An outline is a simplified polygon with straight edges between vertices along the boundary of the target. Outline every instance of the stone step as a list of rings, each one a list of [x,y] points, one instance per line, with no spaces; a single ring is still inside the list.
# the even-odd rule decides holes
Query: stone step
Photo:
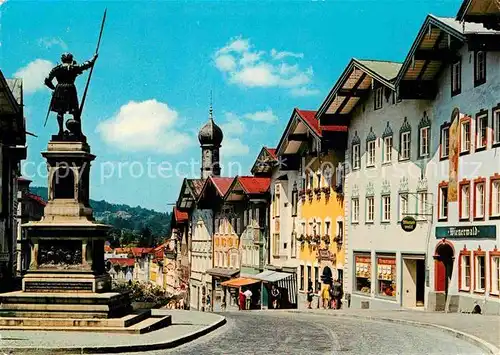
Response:
[[[11,325],[0,325],[0,330],[15,330],[38,331],[63,331],[67,332],[71,331],[86,332],[103,332],[114,333],[137,334],[142,334],[157,330],[171,325],[171,316],[152,316],[128,327],[112,326],[93,326],[89,325],[85,326],[76,325],[70,326],[58,326],[50,324],[44,325],[25,325],[21,324]]]

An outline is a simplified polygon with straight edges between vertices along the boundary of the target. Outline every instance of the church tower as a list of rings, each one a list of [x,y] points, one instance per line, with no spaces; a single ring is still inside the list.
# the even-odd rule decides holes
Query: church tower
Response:
[[[198,137],[200,144],[202,156],[201,159],[201,178],[205,179],[211,176],[220,176],[221,169],[220,167],[219,152],[223,138],[223,134],[221,128],[214,123],[213,116],[213,112],[212,105],[210,105],[208,122],[203,126],[199,132]]]

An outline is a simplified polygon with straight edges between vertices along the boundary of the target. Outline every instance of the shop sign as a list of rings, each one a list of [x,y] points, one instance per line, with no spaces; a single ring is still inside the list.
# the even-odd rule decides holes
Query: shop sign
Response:
[[[492,225],[487,226],[463,226],[441,227],[436,227],[436,238],[485,238],[496,238],[496,226]]]
[[[329,249],[318,249],[317,253],[317,257],[318,261],[331,261],[332,263],[336,263],[336,254],[332,253]]]
[[[402,229],[406,232],[411,232],[415,230],[417,223],[414,217],[410,216],[405,216],[401,221],[401,225]]]

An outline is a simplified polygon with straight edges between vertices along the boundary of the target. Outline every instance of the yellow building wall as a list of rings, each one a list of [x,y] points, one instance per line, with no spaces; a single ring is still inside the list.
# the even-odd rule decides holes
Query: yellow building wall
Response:
[[[338,244],[333,240],[337,235],[337,221],[342,221],[342,230],[344,225],[344,208],[342,195],[335,192],[335,169],[340,161],[333,153],[323,157],[306,157],[303,171],[305,175],[305,189],[301,191],[299,199],[301,206],[300,224],[298,230],[301,237],[307,239],[299,242],[299,261],[304,270],[303,286],[301,282],[300,268],[298,278],[299,290],[307,291],[309,278],[313,283],[314,290],[316,277],[315,267],[318,267],[318,278],[321,285],[320,290],[326,286],[321,283],[321,276],[325,265],[331,268],[333,280],[337,277],[337,270],[344,268],[344,242]],[[309,239],[316,234],[322,236],[319,244]],[[329,186],[326,175],[328,167],[330,168],[331,180]],[[330,242],[326,244],[323,238],[328,233]],[[317,256],[321,249],[321,259]],[[311,275],[307,273],[310,265]],[[318,172],[321,174],[318,182]],[[312,184],[310,177],[313,173]],[[326,222],[329,222],[328,231]],[[335,260],[330,259],[335,255]]]

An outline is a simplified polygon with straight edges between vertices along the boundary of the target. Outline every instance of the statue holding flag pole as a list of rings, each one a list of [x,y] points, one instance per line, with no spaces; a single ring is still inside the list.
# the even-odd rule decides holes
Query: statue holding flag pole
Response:
[[[46,125],[50,112],[56,112],[59,129],[57,138],[62,140],[67,139],[82,139],[84,137],[81,131],[81,118],[84,105],[95,62],[97,58],[105,22],[106,18],[106,10],[105,10],[101,25],[98,42],[95,53],[92,59],[81,64],[77,64],[71,53],[64,53],[61,57],[61,63],[52,69],[45,80],[45,85],[53,91],[52,97],[47,114],[44,125]],[[75,81],[77,76],[82,74],[86,69],[90,69],[81,104],[79,105]],[[64,114],[70,113],[74,118],[67,120],[66,125],[69,131],[64,131],[63,125],[64,121]],[[53,80],[55,77],[58,84],[54,87]]]

